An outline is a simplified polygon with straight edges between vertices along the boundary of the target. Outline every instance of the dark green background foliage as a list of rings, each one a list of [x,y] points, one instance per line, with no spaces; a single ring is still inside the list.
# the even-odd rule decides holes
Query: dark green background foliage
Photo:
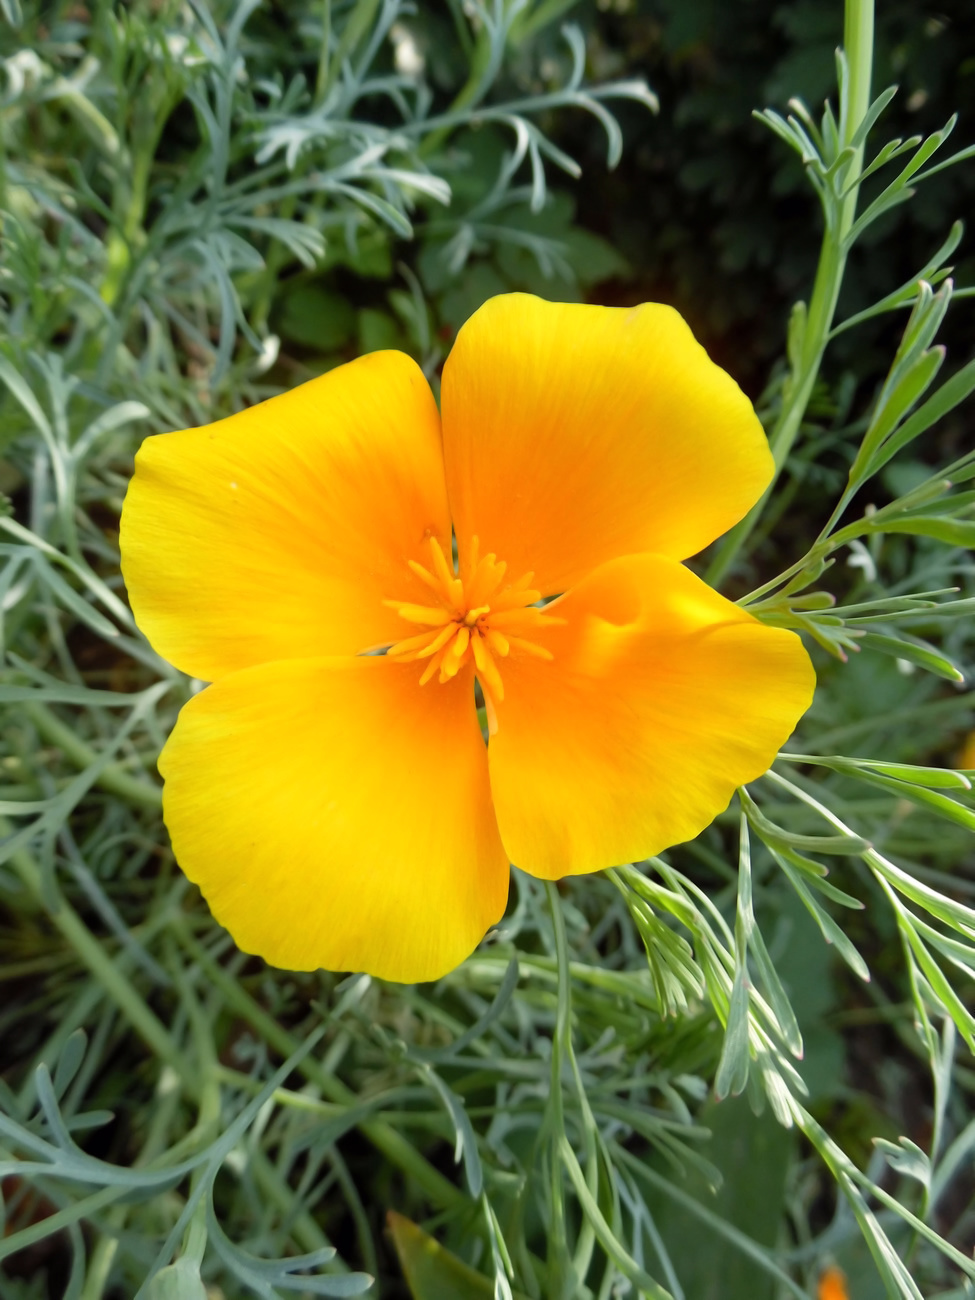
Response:
[[[815,270],[821,217],[798,162],[752,114],[757,105],[784,109],[794,95],[814,109],[829,95],[835,80],[834,54],[842,28],[842,4],[825,0],[782,4],[764,0],[732,5],[703,0],[618,0],[612,4],[571,6],[571,18],[586,30],[590,73],[598,79],[643,75],[661,99],[662,112],[652,119],[639,107],[620,107],[627,148],[618,167],[607,169],[600,128],[589,120],[560,113],[547,123],[556,139],[583,163],[585,178],[578,185],[557,176],[551,208],[542,214],[506,214],[504,223],[559,240],[564,261],[547,278],[524,252],[507,246],[472,254],[468,275],[445,300],[440,296],[449,273],[439,260],[435,237],[418,258],[422,281],[436,303],[440,328],[455,328],[485,296],[514,287],[604,302],[667,301],[678,307],[717,358],[758,398],[778,360],[791,303],[806,292]],[[958,113],[953,145],[975,140],[975,10],[962,0],[940,5],[907,1],[880,6],[874,87],[898,84],[900,91],[884,118],[889,135],[928,134]],[[946,220],[965,219],[975,205],[973,170],[957,167],[930,181],[915,200],[885,216],[857,245],[845,281],[840,315],[853,314],[911,275],[942,240]],[[455,211],[468,210],[490,189],[506,139],[481,129],[451,144],[447,172],[456,188]],[[454,27],[443,14],[421,10],[410,24],[439,91],[451,93],[462,65]],[[555,25],[542,32],[514,62],[500,86],[508,92],[544,91],[566,67],[565,49]],[[860,382],[877,382],[897,327],[888,320],[866,325],[836,348],[830,379],[848,367]],[[409,244],[347,260],[344,268],[379,280],[390,274],[393,258],[413,257]],[[334,321],[322,325],[321,344],[329,351],[336,337],[351,345],[355,331],[350,313],[333,303]],[[944,340],[960,355],[970,350],[975,331],[966,314],[951,319]],[[954,260],[959,284],[975,284],[975,251],[967,237]],[[383,293],[357,282],[347,293],[383,309]],[[299,329],[295,342],[311,342],[308,333]]]
[[[664,106],[659,118],[649,123],[626,111],[627,147],[621,166],[597,185],[580,186],[580,220],[612,241],[633,267],[633,275],[617,291],[624,302],[659,298],[677,304],[711,348],[757,398],[781,352],[781,340],[791,303],[806,293],[814,272],[821,217],[798,162],[751,113],[759,105],[785,111],[789,98],[799,95],[814,112],[830,93],[835,78],[834,53],[842,26],[842,4],[832,0],[803,0],[790,4],[759,0],[730,5],[710,0],[637,0],[607,5],[593,19],[593,62],[614,76],[635,70],[647,76]],[[874,90],[897,84],[901,90],[883,118],[889,135],[928,134],[959,113],[953,145],[975,140],[975,9],[963,0],[939,4],[906,1],[878,5]],[[969,168],[944,171],[911,202],[880,220],[853,251],[841,302],[841,317],[858,310],[913,274],[942,240],[946,219],[967,218],[975,203],[975,178]],[[888,322],[863,328],[837,348],[831,367],[850,366],[860,380],[877,381],[895,327]],[[968,314],[958,313],[945,340],[967,354],[975,332]],[[960,283],[975,283],[975,247],[968,236],[955,259]],[[597,162],[587,157],[587,176]]]

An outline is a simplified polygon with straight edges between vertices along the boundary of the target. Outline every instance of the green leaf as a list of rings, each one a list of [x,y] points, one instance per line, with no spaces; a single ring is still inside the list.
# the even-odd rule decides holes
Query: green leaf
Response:
[[[853,225],[846,238],[846,248],[851,247],[865,228],[884,212],[911,197],[914,191],[908,187],[908,182],[941,145],[954,128],[957,119],[954,115],[944,128],[925,139],[914,155],[897,176],[866,209]]]
[[[789,317],[787,337],[787,354],[791,371],[794,375],[800,372],[802,364],[802,356],[806,332],[808,313],[806,304],[803,300],[799,300],[794,303]]]
[[[945,655],[926,643],[872,632],[864,635],[860,641],[861,647],[913,663],[938,676],[957,683],[965,682],[964,674]]]
[[[744,965],[740,965],[735,974],[723,1047],[714,1088],[717,1099],[740,1094],[747,1084],[750,1062],[749,1033],[749,1000],[747,974]]]
[[[784,857],[773,849],[772,854],[786,875],[802,902],[816,922],[827,943],[834,945],[838,953],[856,974],[866,982],[870,982],[870,973],[866,963],[850,940],[836,922],[815,899],[804,882],[796,871]]]
[[[896,95],[898,89],[896,85],[887,88],[872,102],[850,142],[851,146],[856,149],[864,144],[870,131],[883,112]]]
[[[769,953],[760,930],[756,925],[752,933],[749,947],[762,978],[764,989],[781,1032],[784,1043],[795,1056],[801,1057],[803,1052],[803,1040],[794,1010]]]
[[[952,546],[970,548],[975,547],[975,520],[964,520],[936,515],[919,515],[899,518],[886,519],[875,527],[869,527],[869,531],[928,536]]]
[[[865,860],[884,881],[924,910],[968,938],[975,939],[975,911],[963,903],[950,898],[918,880],[874,850],[870,850],[864,856]]]
[[[146,1291],[146,1300],[207,1300],[207,1291],[201,1277],[199,1264],[185,1256],[164,1268],[153,1277]]]
[[[65,1042],[57,1061],[53,1079],[53,1086],[56,1097],[60,1099],[69,1087],[82,1063],[87,1047],[87,1036],[84,1030],[80,1028],[73,1031]]]
[[[919,966],[930,985],[932,990],[952,1020],[971,1051],[975,1053],[975,1018],[962,1001],[941,969],[928,950],[914,927],[909,913],[902,909],[898,914],[898,922],[903,936],[909,945]]]
[[[929,388],[944,361],[945,351],[943,347],[935,347],[921,354],[909,367],[880,405],[865,435],[855,461],[849,472],[849,481],[851,488],[872,475],[884,460],[877,463],[877,454],[888,437]]]
[[[757,1117],[743,1096],[706,1105],[700,1119],[712,1131],[708,1150],[724,1177],[717,1191],[694,1170],[677,1182],[671,1175],[664,1179],[648,1164],[648,1180],[652,1179],[648,1204],[677,1272],[686,1300],[772,1300],[772,1296],[806,1294],[797,1288],[786,1289],[776,1278],[776,1251],[783,1228],[786,1180],[795,1152],[795,1134],[780,1125],[769,1111]]]
[[[339,349],[351,339],[356,324],[355,313],[347,299],[316,284],[304,284],[287,294],[276,318],[276,329],[283,337],[292,342],[325,353]]]
[[[358,233],[352,246],[344,239],[329,240],[322,265],[326,268],[336,265],[346,266],[358,276],[380,280],[390,280],[393,274],[392,248],[388,231],[379,227]]]
[[[475,1199],[480,1196],[483,1184],[483,1173],[477,1148],[476,1136],[462,1099],[450,1089],[430,1066],[424,1065],[422,1069],[425,1076],[436,1090],[449,1114],[455,1130],[455,1162],[463,1160],[466,1179],[471,1196]]]
[[[704,976],[694,959],[693,950],[685,938],[677,933],[660,918],[656,916],[647,902],[625,890],[624,894],[630,914],[636,924],[645,948],[651,977],[662,1014],[676,1016],[687,1009],[689,999],[700,998],[705,992]]]
[[[615,247],[606,240],[586,230],[570,227],[560,238],[565,250],[565,255],[580,284],[586,287],[614,278],[623,278],[632,272],[630,266]]]
[[[925,431],[969,396],[975,388],[975,358],[940,386],[935,393],[914,412],[888,439],[875,455],[871,463],[869,473],[874,474],[904,447]]]
[[[963,222],[955,220],[944,242],[916,275],[879,301],[845,320],[831,331],[831,339],[848,329],[872,317],[905,306],[916,298],[918,290],[918,282],[923,279],[934,286],[950,272],[943,265],[956,249],[964,232]]]
[[[586,1181],[585,1176],[566,1137],[562,1136],[558,1141],[559,1152],[582,1209],[598,1240],[615,1265],[638,1289],[638,1293],[650,1300],[673,1300],[673,1296],[650,1275],[628,1254],[607,1222]]]
[[[838,771],[846,771],[851,768],[866,769],[912,784],[936,789],[943,788],[972,790],[972,782],[963,772],[948,769],[842,756],[794,756],[790,757],[809,764],[828,767]]]
[[[925,1186],[929,1185],[931,1174],[930,1160],[926,1153],[910,1139],[902,1136],[896,1144],[878,1136],[873,1139],[874,1145],[882,1152],[893,1169],[920,1182]]]
[[[357,327],[358,349],[361,354],[384,350],[404,350],[405,342],[402,330],[398,322],[390,313],[374,308],[363,308],[357,312]]]
[[[788,832],[774,823],[764,815],[745,790],[741,788],[739,795],[750,824],[762,840],[770,847],[803,850],[831,855],[842,855],[855,854],[869,847],[869,842],[856,835],[816,836]]]
[[[38,431],[49,441],[53,439],[53,433],[48,419],[33,391],[11,363],[4,357],[0,355],[0,378],[27,414]]]
[[[947,796],[930,789],[852,764],[835,766],[837,771],[843,771],[861,781],[888,791],[900,797],[931,808],[939,814],[971,831],[975,831],[975,812]]]
[[[479,1300],[483,1297],[494,1297],[494,1285],[489,1279],[469,1266],[406,1217],[390,1209],[387,1215],[387,1227],[392,1237],[404,1276],[414,1300]]]

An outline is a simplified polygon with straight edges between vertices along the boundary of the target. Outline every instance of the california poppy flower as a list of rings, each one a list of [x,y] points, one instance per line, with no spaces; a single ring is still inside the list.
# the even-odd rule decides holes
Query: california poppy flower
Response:
[[[676,311],[653,303],[629,310],[558,304],[515,293],[488,301],[462,328],[443,371],[442,417],[418,365],[400,352],[375,352],[211,426],[150,437],[139,451],[120,526],[123,570],[136,620],[160,655],[210,685],[184,707],[161,757],[165,817],[178,861],[242,948],[284,968],[354,969],[405,982],[435,978],[462,962],[506,908],[510,862],[548,880],[638,860],[696,835],[727,805],[735,788],[765,771],[811,700],[815,676],[796,635],[766,626],[713,591],[682,564],[744,515],[770,481],[773,460],[747,397],[707,356]],[[486,746],[475,713],[475,679],[483,692],[493,732]]]

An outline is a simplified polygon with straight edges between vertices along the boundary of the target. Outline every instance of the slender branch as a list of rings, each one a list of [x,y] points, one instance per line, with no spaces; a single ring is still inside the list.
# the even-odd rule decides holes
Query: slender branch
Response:
[[[769,439],[774,461],[774,477],[759,503],[723,540],[704,577],[711,585],[720,585],[759,520],[801,430],[802,421],[817,380],[833,322],[848,256],[848,237],[855,218],[860,183],[856,179],[839,202],[835,221],[826,223],[799,359],[787,382],[782,407]],[[873,52],[874,0],[847,0],[845,8],[844,45],[848,69],[846,85],[842,88],[840,112],[840,149],[850,146],[869,108]],[[857,146],[846,176],[859,178],[862,171],[864,143]]]

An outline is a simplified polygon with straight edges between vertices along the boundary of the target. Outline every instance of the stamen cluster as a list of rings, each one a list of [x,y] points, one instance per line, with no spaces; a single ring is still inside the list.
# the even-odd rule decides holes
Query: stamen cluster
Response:
[[[433,592],[437,602],[426,606],[391,599],[384,602],[408,622],[428,629],[396,643],[387,650],[388,655],[401,661],[428,660],[419,680],[422,686],[438,675],[440,684],[451,680],[471,657],[491,715],[491,699],[502,701],[505,692],[496,660],[516,651],[550,661],[552,653],[525,634],[564,622],[536,606],[543,593],[531,587],[532,571],[505,585],[506,564],[491,553],[479,558],[479,540],[475,535],[465,555],[461,573],[454,573],[436,537],[430,537],[431,569],[411,559],[408,566]]]

